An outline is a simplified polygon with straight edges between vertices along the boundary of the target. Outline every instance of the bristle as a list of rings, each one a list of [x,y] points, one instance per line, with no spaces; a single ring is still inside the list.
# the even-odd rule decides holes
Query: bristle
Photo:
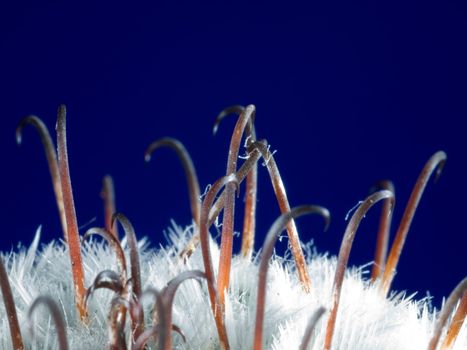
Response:
[[[429,304],[428,300],[417,301],[400,294],[387,299],[379,294],[377,285],[370,284],[364,279],[365,271],[360,268],[348,268],[345,273],[339,311],[333,343],[333,349],[426,350],[434,327],[434,316],[426,310]],[[87,326],[81,323],[73,309],[73,291],[70,282],[65,281],[72,271],[67,263],[66,245],[54,243],[44,246],[40,252],[31,251],[36,257],[33,269],[25,260],[26,252],[10,257],[7,266],[21,326],[24,322],[28,307],[38,295],[49,295],[60,304],[65,314],[70,349],[102,349],[108,341],[108,315],[112,298],[116,295],[115,291],[102,288],[95,290],[88,300],[89,322]],[[274,254],[270,261],[267,282],[264,331],[264,349],[284,350],[299,347],[311,314],[322,305],[329,308],[336,265],[336,258],[313,254],[307,255],[307,268],[315,282],[312,293],[304,294],[291,261]],[[232,284],[226,296],[225,325],[229,343],[231,349],[250,349],[253,343],[258,275],[258,258],[249,261],[237,255],[232,260]],[[172,308],[173,322],[182,329],[187,341],[186,346],[178,335],[173,337],[173,347],[177,349],[217,349],[220,345],[215,320],[211,309],[208,287],[190,283],[180,287]],[[170,235],[176,242],[156,250],[140,249],[141,273],[144,291],[149,287],[162,290],[169,281],[184,271],[194,269],[204,270],[202,250],[196,250],[187,264],[182,264],[178,256],[178,247],[183,247],[191,236],[192,232],[175,227]],[[115,254],[104,241],[89,240],[83,244],[83,256],[88,286],[92,285],[94,277],[99,271],[115,268]],[[34,339],[23,333],[26,348],[35,349],[57,349],[53,326],[48,326],[48,314],[38,312]],[[321,321],[317,323],[309,344],[309,349],[317,350],[323,348],[327,316],[325,312]],[[145,317],[146,331],[158,324],[153,321],[152,306],[141,296]],[[466,329],[464,325],[452,349],[459,350],[467,344]],[[210,239],[209,247],[213,262],[218,260],[219,252],[217,244]],[[6,339],[2,339],[1,348],[9,349],[11,342],[9,333]],[[157,339],[153,338],[146,349],[157,349]],[[131,329],[128,323],[125,330],[127,345],[131,335]],[[7,321],[0,311],[0,325]],[[116,273],[114,281],[120,281],[120,276]]]

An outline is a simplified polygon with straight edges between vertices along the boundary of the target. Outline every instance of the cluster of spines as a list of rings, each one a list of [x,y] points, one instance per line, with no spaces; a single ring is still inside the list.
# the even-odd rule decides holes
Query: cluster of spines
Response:
[[[257,161],[262,157],[265,161],[282,215],[271,226],[263,245],[259,269],[253,349],[258,350],[263,347],[263,323],[266,298],[266,283],[269,264],[278,235],[286,228],[291,249],[297,267],[298,277],[305,292],[313,293],[313,285],[307,270],[294,219],[302,215],[316,213],[324,217],[327,229],[330,218],[328,209],[313,205],[290,207],[278,168],[265,140],[257,140],[254,126],[255,106],[231,106],[221,112],[215,122],[214,134],[223,118],[231,114],[239,115],[230,144],[226,175],[212,185],[201,204],[198,179],[191,159],[183,144],[176,139],[166,138],[153,142],[146,151],[145,158],[149,162],[152,152],[161,147],[171,147],[180,159],[186,175],[195,230],[192,238],[179,257],[186,262],[200,243],[205,271],[193,270],[184,272],[173,279],[161,291],[151,288],[143,291],[142,286],[136,237],[132,224],[123,214],[115,212],[114,190],[111,177],[105,176],[102,194],[105,205],[105,228],[90,228],[83,236],[79,236],[69,172],[66,139],[66,108],[62,105],[58,110],[57,133],[58,153],[54,149],[53,142],[44,123],[36,116],[28,116],[21,121],[16,132],[17,142],[21,144],[21,132],[27,123],[37,128],[45,149],[65,240],[69,247],[77,312],[82,322],[87,323],[87,301],[96,289],[107,288],[115,292],[109,311],[109,335],[108,348],[114,350],[130,349],[134,350],[143,349],[152,337],[157,343],[159,349],[172,349],[172,331],[178,332],[185,341],[183,330],[172,323],[172,305],[177,287],[187,279],[206,279],[209,297],[221,348],[230,349],[225,322],[225,293],[229,286],[232,255],[235,197],[241,183],[246,177],[246,195],[241,256],[250,260],[253,250],[255,223],[257,179]],[[378,284],[382,296],[387,295],[394,277],[398,261],[417,206],[431,174],[436,170],[436,179],[440,174],[447,156],[440,150],[429,159],[416,182],[388,255],[388,240],[394,202],[394,190],[391,182],[385,181],[378,184],[378,189],[361,203],[351,218],[345,231],[338,257],[333,287],[332,300],[327,322],[324,349],[331,349],[343,280],[353,240],[361,220],[370,208],[379,201],[384,201],[378,233],[375,261],[371,277],[372,283]],[[467,315],[467,277],[452,292],[440,314],[428,350],[435,350],[439,345],[442,333],[455,307],[459,304],[447,330],[441,348],[448,349],[454,342]],[[106,270],[99,272],[89,289],[84,286],[84,272],[81,255],[81,241],[94,234],[102,236],[116,254],[118,271]],[[15,350],[25,349],[6,270],[0,258],[0,284],[9,322],[12,343]],[[66,324],[56,302],[48,296],[39,296],[29,308],[29,319],[38,305],[42,304],[49,308],[57,330],[59,349],[68,349]],[[220,258],[217,279],[214,272],[209,246],[209,229],[223,210]],[[313,313],[306,328],[300,349],[306,349],[315,325],[327,310],[321,307]],[[141,300],[148,295],[155,299],[151,327],[145,327]],[[123,226],[130,252],[130,276],[128,272],[127,262],[121,246],[115,219]],[[244,133],[248,157],[238,170],[237,162]],[[125,331],[127,313],[130,318],[131,336],[127,338]]]

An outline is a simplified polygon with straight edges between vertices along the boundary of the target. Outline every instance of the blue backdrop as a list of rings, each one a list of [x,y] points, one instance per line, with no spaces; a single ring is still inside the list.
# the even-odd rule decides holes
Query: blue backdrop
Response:
[[[429,290],[438,304],[466,274],[466,227],[467,130],[465,123],[467,108],[467,21],[466,2],[454,1],[390,4],[344,4],[272,5],[265,1],[247,5],[185,2],[122,6],[113,3],[78,6],[50,0],[44,4],[1,9],[0,14],[1,125],[0,248],[5,252],[17,247],[19,240],[28,246],[38,225],[43,224],[43,243],[62,236],[48,170],[37,133],[27,128],[21,148],[15,144],[14,129],[22,116],[32,113],[42,117],[54,135],[57,105],[64,102],[68,108],[68,135],[70,164],[79,224],[103,225],[103,213],[100,193],[102,177],[108,173],[114,176],[118,209],[131,219],[140,237],[147,234],[154,245],[164,242],[163,232],[172,218],[182,225],[190,222],[189,205],[183,171],[171,151],[160,151],[149,165],[143,162],[143,151],[150,142],[162,136],[178,137],[187,147],[197,167],[202,189],[224,174],[229,141],[235,118],[228,119],[214,138],[211,132],[213,120],[221,109],[232,104],[256,104],[257,110],[256,124],[258,136],[271,142],[292,206],[310,203],[327,206],[333,215],[329,231],[323,234],[321,220],[308,217],[298,221],[302,241],[314,240],[318,250],[336,254],[346,225],[344,218],[349,209],[366,196],[371,185],[379,179],[392,179],[396,186],[395,226],[399,221],[413,185],[425,161],[438,149],[446,150],[449,159],[438,184],[429,183],[407,239],[394,286],[399,290],[418,291],[421,298]],[[257,248],[279,212],[265,169],[260,167]],[[371,211],[358,232],[349,263],[362,264],[373,259],[379,207]],[[240,216],[235,229],[241,230]]]

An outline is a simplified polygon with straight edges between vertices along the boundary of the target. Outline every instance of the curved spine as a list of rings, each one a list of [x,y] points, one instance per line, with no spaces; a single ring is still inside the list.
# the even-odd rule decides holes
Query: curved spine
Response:
[[[332,301],[329,318],[327,323],[324,350],[331,350],[332,341],[342,288],[345,273],[353,241],[361,221],[372,206],[379,201],[386,199],[390,199],[393,204],[394,196],[392,192],[385,190],[381,190],[367,197],[357,209],[347,225],[339,252],[333,286]]]
[[[30,307],[28,313],[28,317],[30,328],[31,333],[33,333],[33,329],[31,326],[31,321],[32,315],[39,305],[42,304],[48,308],[50,312],[56,327],[56,331],[58,339],[58,346],[59,350],[68,350],[69,348],[67,338],[66,328],[66,324],[62,313],[56,302],[52,298],[48,296],[40,296],[35,299],[33,303]]]
[[[58,165],[60,177],[60,181],[63,195],[65,216],[67,228],[67,240],[72,268],[73,280],[75,291],[76,305],[80,318],[84,321],[87,317],[87,311],[84,302],[84,297],[86,293],[86,289],[84,285],[84,270],[82,261],[80,240],[75,209],[70,177],[67,148],[66,129],[66,106],[60,105],[58,111],[58,117],[56,129],[57,133],[58,161]]]
[[[9,281],[7,272],[3,263],[2,257],[0,257],[0,289],[2,293],[4,303],[10,330],[11,337],[13,348],[15,350],[23,350],[24,346],[15,305],[14,300]]]
[[[112,216],[116,213],[115,194],[114,184],[113,179],[110,175],[106,175],[103,179],[103,186],[101,192],[101,198],[103,199],[104,203],[105,228],[114,235],[118,239],[119,237],[118,226],[112,226]]]
[[[182,164],[184,170],[189,192],[191,211],[193,220],[199,229],[200,211],[201,206],[200,199],[200,188],[196,170],[190,155],[182,143],[174,138],[166,137],[155,141],[149,145],[145,152],[145,161],[149,162],[154,151],[162,147],[167,147],[175,151]]]
[[[265,161],[276,197],[277,198],[279,207],[282,214],[286,213],[290,211],[290,206],[282,179],[279,170],[272,154],[269,150],[268,147],[261,143],[255,142],[251,146],[259,151]],[[288,222],[287,231],[290,245],[297,269],[300,281],[304,290],[307,292],[311,292],[311,281],[306,267],[306,263],[300,243],[297,229],[293,219]]]
[[[460,304],[459,309],[462,304],[462,300],[467,298],[467,277],[465,277],[456,287],[451,293],[448,298],[443,308],[440,313],[434,330],[433,335],[428,346],[428,350],[436,350],[438,344],[441,336],[442,331],[446,324],[456,305],[460,300]],[[463,316],[461,324],[465,320],[466,316],[465,311],[465,306],[464,304]],[[453,339],[448,341],[452,342],[456,339]]]
[[[258,290],[256,308],[256,319],[255,324],[253,350],[261,350],[263,346],[263,328],[266,297],[266,284],[269,265],[269,261],[273,253],[274,246],[280,234],[291,220],[300,216],[313,213],[321,215],[325,220],[325,231],[330,223],[330,215],[327,209],[319,206],[307,205],[296,207],[283,214],[276,219],[267,233],[263,246],[262,255],[259,267]]]
[[[28,124],[32,125],[37,131],[43,145],[50,173],[60,219],[61,225],[65,239],[67,241],[67,228],[64,205],[63,194],[60,179],[60,175],[57,158],[57,153],[48,129],[41,119],[36,116],[32,115],[26,117],[21,120],[16,129],[16,141],[18,145],[22,145],[22,129]]]
[[[323,307],[319,307],[312,315],[309,320],[304,334],[303,337],[299,350],[306,350],[311,339],[312,334],[316,325],[325,312],[327,310]]]
[[[436,171],[435,181],[439,178],[445,163],[447,157],[444,151],[439,151],[432,155],[422,170],[415,184],[409,199],[398,229],[387,260],[385,269],[382,278],[380,288],[382,294],[386,296],[389,290],[395,275],[398,262],[412,221],[420,200],[431,174]]]
[[[381,212],[375,252],[375,256],[371,274],[371,281],[374,282],[380,277],[385,267],[387,255],[390,230],[394,205],[390,205],[392,200],[388,199],[384,201]],[[392,182],[388,180],[384,180],[376,183],[375,189],[382,190],[387,190],[395,194],[394,186]]]
[[[223,177],[214,183],[206,195],[201,208],[200,233],[200,238],[206,277],[208,281],[212,281],[213,283],[208,283],[208,289],[212,310],[216,321],[216,325],[220,340],[222,349],[229,349],[229,345],[225,326],[224,315],[224,310],[219,300],[218,292],[214,286],[215,284],[215,279],[210,248],[208,222],[208,216],[213,203],[216,196],[221,189],[229,183],[235,183],[238,187],[238,182],[235,175],[231,173],[231,175]]]
[[[116,253],[117,262],[120,272],[120,279],[123,286],[126,282],[127,274],[127,270],[126,259],[122,248],[119,242],[115,236],[105,228],[94,227],[87,230],[82,239],[84,240],[88,238],[89,236],[94,235],[98,235],[104,238],[109,244],[112,249]]]
[[[115,220],[118,220],[124,229],[130,251],[130,259],[131,279],[133,287],[133,293],[137,299],[141,296],[142,292],[141,272],[139,256],[136,235],[133,226],[126,216],[121,213],[115,213],[112,218],[112,226],[116,226],[114,224]],[[144,328],[144,314],[141,314],[141,318],[142,322],[137,323],[132,321],[132,328],[133,338],[135,339],[143,332]]]
[[[233,244],[234,219],[235,205],[235,183],[226,184],[225,193],[226,198],[224,206],[221,238],[219,267],[218,271],[217,288],[219,295],[221,307],[224,309],[225,297],[225,293],[229,286]],[[248,122],[254,118],[255,108],[253,105],[249,105],[238,119],[232,136],[230,145],[226,172],[226,176],[236,173],[237,163],[241,140]]]

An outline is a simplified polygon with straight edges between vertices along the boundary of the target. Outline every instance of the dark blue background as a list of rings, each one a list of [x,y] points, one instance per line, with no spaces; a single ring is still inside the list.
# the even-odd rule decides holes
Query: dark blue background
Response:
[[[202,189],[224,174],[229,140],[235,118],[227,120],[216,137],[211,136],[212,123],[219,110],[231,104],[256,104],[258,137],[268,139],[281,169],[292,206],[308,203],[320,204],[329,208],[334,218],[328,233],[321,233],[321,221],[313,217],[299,220],[303,241],[313,238],[319,250],[336,254],[345,228],[344,214],[367,195],[369,187],[378,179],[389,178],[395,182],[397,198],[394,221],[398,223],[415,180],[425,161],[435,150],[444,149],[449,158],[439,184],[429,183],[409,234],[394,287],[433,294],[437,303],[466,275],[467,130],[465,126],[467,82],[467,25],[466,2],[450,1],[375,5],[371,2],[354,4],[271,5],[268,1],[225,6],[214,3],[168,2],[151,6],[102,3],[85,6],[53,1],[1,9],[0,65],[1,171],[1,249],[8,251],[20,241],[29,244],[38,225],[43,224],[43,243],[60,236],[60,227],[48,171],[39,138],[31,128],[25,129],[23,146],[17,148],[13,135],[18,120],[30,112],[42,117],[53,133],[58,103],[68,105],[69,156],[79,225],[96,218],[94,225],[102,225],[103,213],[99,196],[102,176],[108,173],[114,175],[118,208],[132,220],[140,236],[148,235],[153,243],[165,242],[162,233],[172,218],[182,225],[191,221],[184,175],[173,153],[161,150],[149,165],[143,162],[143,150],[153,139],[174,135],[185,143],[197,166]],[[358,265],[372,260],[379,208],[369,213],[356,238],[350,262]],[[265,170],[261,167],[258,211],[258,235],[262,237],[279,212]],[[235,229],[242,229],[239,218]]]

